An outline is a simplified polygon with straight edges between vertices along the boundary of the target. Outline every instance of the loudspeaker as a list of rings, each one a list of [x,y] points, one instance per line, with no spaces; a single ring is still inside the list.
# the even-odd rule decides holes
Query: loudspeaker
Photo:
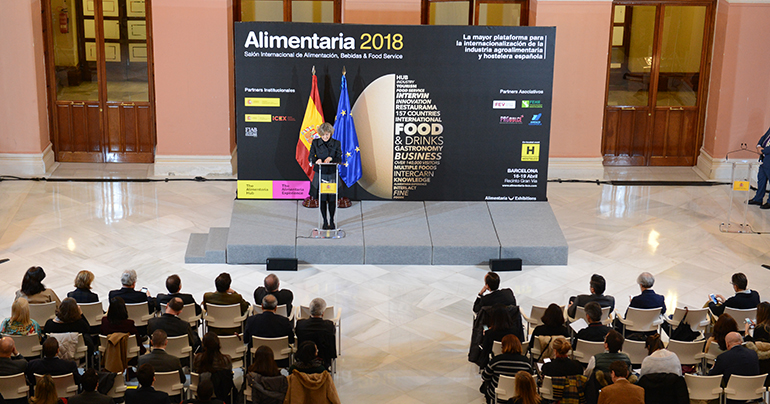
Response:
[[[495,272],[508,271],[522,271],[522,260],[519,258],[509,258],[507,259],[489,259],[489,266],[490,270]]]
[[[298,269],[298,259],[271,258],[266,259],[266,269],[269,271],[278,271],[282,270],[297,271]]]

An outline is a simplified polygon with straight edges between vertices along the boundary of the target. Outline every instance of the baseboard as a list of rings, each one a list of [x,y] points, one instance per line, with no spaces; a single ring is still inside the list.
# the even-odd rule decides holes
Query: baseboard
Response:
[[[695,169],[702,176],[707,180],[730,181],[732,177],[732,164],[736,162],[743,163],[754,163],[758,166],[757,158],[749,155],[750,158],[738,159],[717,159],[712,157],[703,149],[701,149]],[[749,176],[755,178],[754,173]],[[752,170],[756,173],[756,167]],[[747,155],[749,153],[743,153],[743,155]]]
[[[52,171],[56,164],[54,153],[52,149],[52,144],[49,143],[47,147],[40,153],[0,153],[0,175],[27,176],[44,176]]]
[[[601,157],[589,158],[565,158],[549,158],[548,175],[549,179],[577,179],[588,180],[603,179],[604,173],[603,159]]]
[[[155,177],[166,177],[173,176],[182,177],[209,176],[213,175],[222,176],[232,176],[234,172],[233,160],[233,156],[196,156],[174,155],[156,155],[153,167],[153,172]]]

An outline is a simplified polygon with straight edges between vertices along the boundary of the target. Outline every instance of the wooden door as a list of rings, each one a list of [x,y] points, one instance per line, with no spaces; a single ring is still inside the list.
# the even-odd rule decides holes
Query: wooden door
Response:
[[[695,165],[701,142],[705,113],[706,85],[708,81],[711,27],[713,23],[713,2],[694,1],[686,2],[630,2],[616,1],[613,6],[607,88],[603,132],[602,151],[605,165]]]
[[[44,9],[47,65],[51,114],[52,140],[57,161],[72,162],[125,162],[150,163],[154,161],[155,133],[152,69],[149,0],[45,0]]]

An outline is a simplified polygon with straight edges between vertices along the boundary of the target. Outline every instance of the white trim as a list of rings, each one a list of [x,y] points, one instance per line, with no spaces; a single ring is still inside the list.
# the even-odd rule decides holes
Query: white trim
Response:
[[[757,158],[755,157],[740,159],[716,159],[712,157],[702,148],[701,148],[697,163],[697,164],[694,168],[701,176],[708,180],[729,181],[732,179],[732,163],[737,162],[757,162]],[[745,155],[749,153],[742,153]]]
[[[182,177],[191,177],[200,176],[204,177],[212,175],[225,176],[230,176],[234,174],[233,157],[229,155],[220,156],[156,155],[153,167],[153,176],[162,178],[171,176]]]
[[[591,158],[553,158],[549,158],[548,175],[549,179],[577,179],[592,180],[604,178],[604,173],[603,158],[599,157]]]
[[[57,165],[51,143],[40,153],[0,153],[0,175],[29,176],[44,176],[51,173]]]

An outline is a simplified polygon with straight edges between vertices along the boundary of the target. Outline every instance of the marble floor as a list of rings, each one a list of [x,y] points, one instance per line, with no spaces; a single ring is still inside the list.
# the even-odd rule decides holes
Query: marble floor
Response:
[[[229,272],[234,280],[233,287],[249,299],[266,274],[264,265],[243,266],[184,264],[183,258],[189,234],[229,225],[236,182],[195,182],[109,183],[2,181],[0,185],[0,257],[11,260],[0,265],[0,313],[6,317],[25,270],[34,264],[44,267],[48,275],[44,283],[62,297],[73,288],[74,275],[83,268],[95,273],[94,291],[102,298],[118,286],[121,271],[134,268],[139,274],[138,286],[147,286],[153,294],[163,291],[165,277],[175,272],[183,279],[183,290],[200,299],[203,293],[214,289],[213,280],[219,272]],[[607,292],[616,297],[619,310],[625,310],[629,296],[639,293],[634,279],[642,270],[656,275],[655,291],[666,296],[668,307],[703,304],[709,292],[731,295],[730,275],[738,270],[747,274],[750,287],[770,297],[770,271],[760,266],[770,262],[770,239],[769,235],[722,233],[719,228],[731,209],[735,220],[743,220],[744,205],[736,199],[732,204],[728,185],[631,187],[577,183],[549,183],[548,197],[570,246],[569,266],[526,267],[520,272],[501,273],[503,287],[512,288],[525,312],[533,305],[564,304],[570,295],[587,292],[590,274],[599,273],[607,277]],[[466,360],[471,329],[471,307],[488,268],[481,266],[350,266],[316,265],[303,267],[297,272],[279,273],[283,287],[294,291],[296,303],[305,304],[318,295],[342,310],[342,354],[338,362],[337,387],[344,403],[482,403],[477,368]],[[148,176],[147,165],[60,165],[53,178],[132,178]],[[608,169],[604,177],[625,179],[698,180],[698,176],[691,168],[659,169]],[[769,213],[752,206],[746,216],[755,230],[770,229]]]

